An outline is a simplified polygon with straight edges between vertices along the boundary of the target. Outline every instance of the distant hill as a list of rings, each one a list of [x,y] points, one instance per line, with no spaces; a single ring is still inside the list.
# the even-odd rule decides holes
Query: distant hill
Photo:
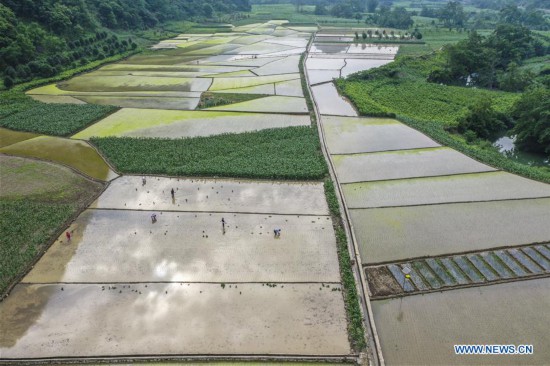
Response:
[[[0,0],[0,74],[7,84],[29,80],[36,76],[43,77],[52,76],[65,69],[130,50],[137,47],[132,39],[123,39],[115,34],[124,31],[142,30],[159,26],[166,22],[183,20],[198,21],[207,20],[217,14],[225,14],[241,11],[250,11],[249,0],[16,0]]]

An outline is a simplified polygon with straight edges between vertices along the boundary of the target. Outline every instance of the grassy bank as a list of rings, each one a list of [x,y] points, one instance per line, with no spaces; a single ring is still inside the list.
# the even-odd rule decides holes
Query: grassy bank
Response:
[[[120,172],[136,174],[157,174],[179,176],[207,176],[275,179],[314,180],[323,178],[327,172],[327,167],[319,148],[319,142],[315,129],[300,126],[237,134],[228,134],[215,136],[178,139],[136,138],[94,138],[90,141],[97,146],[101,152]]]

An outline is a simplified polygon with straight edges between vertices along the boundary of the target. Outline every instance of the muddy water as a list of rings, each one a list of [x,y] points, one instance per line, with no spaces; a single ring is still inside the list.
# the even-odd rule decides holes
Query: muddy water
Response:
[[[147,177],[145,186],[142,182],[142,176],[124,176],[113,181],[105,192],[91,207],[100,208],[147,210],[158,210],[218,212],[263,213],[328,215],[328,207],[325,201],[323,183],[290,183],[203,179],[190,179]],[[173,203],[170,192],[173,187],[175,191],[175,200]]]
[[[45,136],[35,137],[0,149],[0,152],[12,155],[27,157],[34,157],[40,159],[49,160],[53,162],[58,162],[69,166],[91,177],[101,180],[110,180],[117,176],[109,167],[98,153],[86,143],[82,141],[78,141],[55,137]]]
[[[62,235],[22,281],[26,283],[63,282],[177,281],[212,282],[339,282],[340,277],[332,222],[328,216],[262,215],[156,212],[158,221],[152,224],[149,212],[108,210],[87,210],[69,228],[73,235],[70,243]],[[276,227],[282,230],[281,237],[275,238],[273,231]],[[222,217],[226,221],[225,234],[221,222]]]
[[[394,179],[434,176],[491,171],[495,169],[474,160],[449,148],[431,148],[429,149],[406,150],[389,152],[344,155],[334,155],[333,159],[341,183]]]
[[[326,115],[353,116],[359,116],[349,101],[339,95],[334,83],[327,83],[321,85],[313,86],[311,89],[315,100],[318,106],[320,113]]]
[[[504,172],[499,172],[474,173],[470,174],[435,177],[418,178],[360,183],[352,183],[343,185],[343,189],[349,208],[363,208],[418,205],[440,203],[467,202],[550,197],[550,185],[531,180]]]
[[[341,291],[332,291],[333,286],[288,284],[271,287],[259,284],[226,285],[224,289],[220,284],[176,284],[119,284],[113,289],[101,284],[79,285],[21,285],[1,304],[0,325],[2,331],[0,347],[1,358],[80,356],[106,355],[185,354],[279,354],[342,355],[350,352],[346,329],[345,311]]]
[[[550,334],[547,329],[550,322],[550,278],[540,279],[421,295],[407,297],[400,299],[373,301],[372,306],[385,360],[388,365],[477,365],[483,364],[502,365],[546,365],[550,359]],[[530,344],[534,346],[534,355],[454,355],[454,344],[482,344],[523,345]]]
[[[383,151],[409,149],[441,146],[421,133],[404,125],[396,120],[371,118],[329,117],[323,117],[323,123],[326,133],[328,149],[333,154],[342,154]]]
[[[499,247],[548,241],[550,237],[550,209],[550,199],[532,199],[503,201],[436,205],[384,208],[361,210],[351,210],[351,216],[360,248],[362,261],[366,263],[375,263],[427,256],[433,256]]]

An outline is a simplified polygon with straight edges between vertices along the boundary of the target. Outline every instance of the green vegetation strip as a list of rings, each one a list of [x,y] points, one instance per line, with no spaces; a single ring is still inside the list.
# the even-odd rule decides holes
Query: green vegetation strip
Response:
[[[327,167],[319,147],[319,141],[315,130],[309,127],[300,126],[238,134],[228,134],[216,136],[178,139],[134,138],[92,138],[91,142],[96,145],[105,157],[121,172],[137,174],[161,174],[179,176],[213,176],[270,179],[314,180],[324,178],[327,172]]]
[[[362,315],[360,307],[360,301],[353,272],[351,260],[345,231],[342,225],[339,204],[333,181],[328,177],[324,183],[324,189],[326,198],[335,226],[335,232],[337,244],[337,249],[342,281],[344,298],[348,321],[348,332],[352,348],[358,351],[363,350],[366,346]]]
[[[2,199],[0,201],[0,230],[2,234],[0,238],[0,293],[4,292],[16,276],[21,273],[43,248],[59,227],[73,215],[78,210],[78,205],[63,203],[44,203],[25,200]]]
[[[219,93],[203,92],[201,96],[197,109],[202,109],[226,105],[243,102],[260,98],[264,97],[267,95],[259,94],[250,94],[228,93]]]
[[[67,136],[106,116],[118,109],[112,106],[65,104],[49,104],[37,102],[29,103],[27,109],[21,111],[0,119],[0,126],[21,131],[41,133],[50,135]]]

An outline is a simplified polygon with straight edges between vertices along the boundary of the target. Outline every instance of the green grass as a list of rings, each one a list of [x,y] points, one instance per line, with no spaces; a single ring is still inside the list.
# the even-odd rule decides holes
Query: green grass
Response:
[[[210,176],[273,179],[315,180],[323,178],[327,172],[327,167],[319,147],[319,141],[315,130],[309,127],[290,127],[239,134],[228,134],[216,136],[179,139],[174,140],[149,138],[92,138],[91,142],[96,145],[106,158],[121,172],[137,174],[163,174],[175,176]]]
[[[229,93],[219,93],[205,92],[201,94],[199,103],[196,109],[201,109],[232,104],[256,99],[261,98],[267,96],[260,94],[251,94]]]
[[[362,115],[385,116],[392,116],[399,115],[421,121],[437,121],[447,127],[456,126],[459,120],[467,111],[469,106],[481,98],[486,96],[492,98],[495,108],[498,112],[507,113],[520,95],[515,93],[510,93],[481,89],[441,85],[427,82],[426,79],[431,69],[443,62],[438,55],[432,55],[419,58],[402,58],[378,69],[357,74],[346,80],[337,80],[338,89],[355,104]]]

